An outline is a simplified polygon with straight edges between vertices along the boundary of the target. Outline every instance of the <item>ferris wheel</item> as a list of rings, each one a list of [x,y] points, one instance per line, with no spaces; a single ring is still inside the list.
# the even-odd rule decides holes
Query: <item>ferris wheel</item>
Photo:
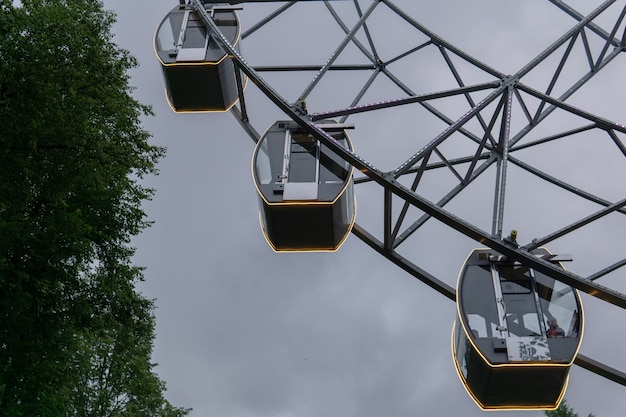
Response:
[[[584,327],[579,291],[624,310],[626,296],[609,283],[626,267],[626,250],[620,231],[626,230],[626,125],[602,116],[603,107],[587,106],[585,90],[597,78],[624,60],[626,48],[626,4],[610,0],[582,13],[560,0],[549,0],[551,11],[561,17],[558,35],[509,75],[433,32],[409,11],[388,0],[338,1],[235,1],[220,3],[201,0],[181,0],[157,29],[154,46],[163,68],[168,101],[175,112],[230,111],[256,145],[252,174],[258,192],[261,230],[274,251],[337,251],[350,232],[390,261],[458,305],[454,350],[458,372],[480,408],[554,408],[562,398],[569,365],[575,364],[626,387],[626,373],[578,351]],[[447,232],[440,240],[463,238],[477,242],[467,259],[449,260],[463,266],[458,291],[444,278],[421,267],[420,248],[435,244],[431,225]],[[542,379],[555,379],[553,386],[536,386],[542,398],[507,397],[508,392],[473,389],[487,376],[501,380],[530,381],[540,374]],[[468,301],[488,292],[493,316]],[[567,248],[576,260],[566,269],[561,266],[566,258],[543,248]],[[563,329],[560,341],[550,340],[550,322],[558,317]],[[516,348],[537,353],[529,359],[510,354]]]

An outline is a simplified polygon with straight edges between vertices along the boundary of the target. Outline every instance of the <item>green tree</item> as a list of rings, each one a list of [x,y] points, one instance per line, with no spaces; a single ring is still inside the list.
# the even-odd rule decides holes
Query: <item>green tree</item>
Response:
[[[545,411],[546,416],[551,417],[578,417],[578,413],[575,412],[574,409],[569,406],[565,400],[563,400],[557,409],[552,411]],[[594,415],[590,413],[587,417],[594,417]]]
[[[149,225],[140,204],[154,192],[140,185],[143,176],[156,173],[155,165],[165,150],[148,144],[149,134],[141,128],[141,118],[152,113],[149,107],[134,100],[127,72],[137,64],[134,58],[112,41],[111,27],[116,17],[97,0],[0,0],[0,212],[0,415],[8,417],[63,416],[159,416],[176,417],[188,414],[188,410],[174,407],[164,398],[165,385],[155,373],[151,358],[154,329],[153,303],[139,294],[134,285],[143,278],[142,269],[133,265],[130,239]]]

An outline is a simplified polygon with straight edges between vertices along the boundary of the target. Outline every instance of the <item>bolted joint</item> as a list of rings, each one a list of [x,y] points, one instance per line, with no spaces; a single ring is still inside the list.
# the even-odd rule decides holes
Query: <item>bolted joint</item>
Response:
[[[291,106],[294,111],[299,113],[303,115],[307,115],[308,113],[307,114],[306,100],[304,99],[299,99]]]

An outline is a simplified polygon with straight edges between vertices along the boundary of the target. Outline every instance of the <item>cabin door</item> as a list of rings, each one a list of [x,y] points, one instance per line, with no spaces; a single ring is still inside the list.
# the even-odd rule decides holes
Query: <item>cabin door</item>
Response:
[[[512,264],[495,264],[492,270],[497,272],[498,279],[495,285],[497,300],[501,307],[502,323],[506,329],[503,333],[506,343],[509,362],[527,362],[550,361],[551,357],[542,318],[543,314],[537,293],[533,269],[514,263]]]
[[[316,139],[306,133],[286,130],[285,147],[284,175],[286,180],[284,185],[283,198],[284,201],[307,201],[318,200],[319,166],[319,153],[320,149],[319,144]]]
[[[176,59],[177,62],[198,62],[205,61],[209,38],[206,26],[200,17],[194,12],[186,10],[177,45],[178,51]]]

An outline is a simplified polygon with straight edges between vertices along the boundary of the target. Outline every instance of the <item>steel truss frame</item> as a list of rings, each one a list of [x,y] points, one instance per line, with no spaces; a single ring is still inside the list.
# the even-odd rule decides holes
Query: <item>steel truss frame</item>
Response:
[[[548,0],[575,20],[574,26],[513,75],[507,75],[472,57],[426,28],[389,0],[371,0],[363,10],[358,0],[353,0],[359,19],[349,27],[336,11],[332,0],[323,2],[345,35],[328,59],[321,65],[252,66],[222,35],[200,0],[190,0],[190,4],[199,12],[216,40],[230,54],[240,71],[238,83],[241,100],[230,110],[243,128],[256,143],[261,137],[250,121],[243,85],[243,74],[286,115],[362,173],[354,184],[375,183],[384,191],[383,237],[379,239],[359,224],[354,225],[353,233],[372,248],[413,276],[451,300],[455,300],[456,294],[453,288],[400,254],[397,249],[429,220],[434,219],[472,239],[524,264],[610,304],[626,309],[626,295],[600,284],[595,280],[626,266],[626,257],[587,277],[583,277],[557,267],[548,261],[535,257],[530,251],[613,213],[626,214],[626,199],[609,201],[553,176],[513,156],[517,151],[589,131],[601,132],[613,142],[616,152],[626,157],[625,126],[567,104],[566,100],[626,50],[625,4],[608,32],[596,23],[597,18],[618,0],[607,0],[585,17],[560,0]],[[350,115],[412,104],[418,104],[449,126],[392,171],[382,171],[356,153],[346,150],[315,124],[317,120],[339,117],[343,123]],[[502,236],[507,167],[510,163],[573,195],[593,203],[598,207],[596,212],[523,246],[512,245]],[[426,48],[437,48],[457,83],[452,89],[419,95],[389,69],[389,65]],[[376,7],[385,7],[429,39],[384,62],[377,51],[368,28],[368,20]],[[488,233],[444,208],[448,204],[489,168],[495,165],[497,173],[493,207],[492,230]],[[369,71],[371,76],[347,108],[308,114],[305,103],[322,78],[332,71]],[[313,79],[294,101],[287,101],[259,74],[278,71],[314,72]],[[457,179],[457,184],[437,202],[430,201],[416,191],[425,173],[436,169],[448,169]],[[521,141],[556,110],[584,120],[584,125],[531,141]],[[586,72],[559,95],[554,97],[555,86],[561,79],[576,42],[581,42],[588,65]],[[387,77],[402,93],[402,97],[369,104],[359,104],[378,76]],[[546,89],[537,90],[521,82],[531,71],[557,54],[562,54]],[[626,373],[579,353],[575,364],[626,387]],[[454,134],[460,134],[477,144],[475,152],[467,157],[447,159],[441,145]],[[464,97],[470,109],[459,118],[452,118],[433,106],[432,100],[449,97]],[[466,85],[452,57],[483,72],[494,80],[488,82]],[[241,36],[245,39],[295,5],[297,1],[273,1],[280,5]],[[370,62],[357,65],[335,64],[348,44],[356,46]],[[515,132],[511,127],[511,110],[514,105],[522,109],[525,126]],[[483,128],[479,136],[465,127],[471,119]],[[604,45],[594,53],[590,44],[591,35]],[[424,214],[414,219],[408,219],[409,208],[416,208]],[[230,4],[268,2],[272,0],[230,1]],[[399,214],[392,209],[394,199],[402,201]],[[363,42],[355,35],[365,33],[367,41]],[[483,93],[479,101],[471,94]]]

